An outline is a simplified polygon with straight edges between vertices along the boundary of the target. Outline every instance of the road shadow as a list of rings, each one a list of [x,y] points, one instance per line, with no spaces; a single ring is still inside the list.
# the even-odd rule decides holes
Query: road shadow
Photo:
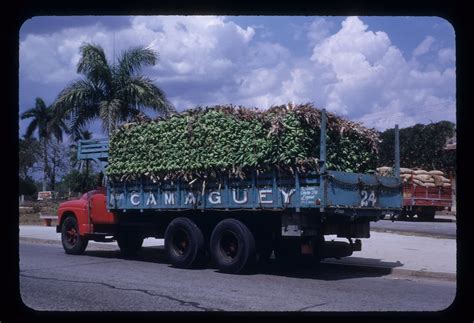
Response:
[[[140,251],[138,251],[136,255],[123,255],[119,249],[115,250],[88,250],[84,251],[84,255],[95,257],[114,259],[120,259],[133,260],[154,263],[160,263],[169,264],[164,248],[160,246],[154,246],[150,247],[142,247]]]
[[[238,275],[270,275],[294,278],[310,279],[332,281],[369,277],[380,277],[390,275],[393,268],[403,266],[402,262],[388,262],[377,259],[371,259],[355,257],[348,257],[339,263],[335,260],[331,259],[318,263],[292,263],[279,261],[272,257],[266,262],[253,266],[250,270]],[[151,263],[171,265],[167,257],[163,247],[144,247],[134,256],[124,256],[117,250],[87,250],[83,253],[88,256],[95,257],[113,259],[122,259],[146,262]],[[207,262],[195,268],[189,269],[176,269],[179,270],[213,270],[217,273],[225,275],[225,273],[221,272],[209,258]],[[367,264],[361,267],[361,263]]]
[[[421,222],[438,223],[452,223],[457,221],[449,219],[441,218],[437,218],[430,220],[414,217],[413,219],[407,219],[401,220],[399,221],[414,222]]]
[[[396,218],[394,222],[419,222],[438,223],[453,223],[457,222],[453,219],[443,218],[437,218],[430,220],[422,219],[415,216],[414,218],[409,218],[397,219]],[[388,221],[392,222],[392,220],[388,218],[382,219],[384,221]]]

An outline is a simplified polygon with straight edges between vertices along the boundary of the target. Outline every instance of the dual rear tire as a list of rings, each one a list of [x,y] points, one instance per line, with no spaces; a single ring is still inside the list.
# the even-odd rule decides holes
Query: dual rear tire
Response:
[[[248,268],[254,264],[256,260],[256,255],[255,240],[253,235],[246,225],[235,219],[225,219],[219,223],[213,230],[210,240],[210,250],[214,261],[220,270],[227,273],[238,273]]]
[[[168,257],[172,265],[179,268],[190,268],[197,265],[203,261],[205,257],[204,236],[200,228],[191,220],[188,218],[180,217],[173,220],[168,226],[165,233],[165,249]]]
[[[218,223],[212,232],[209,243],[209,251],[216,265],[222,272],[229,273],[238,273],[243,271],[255,263],[256,257],[256,253],[255,240],[251,232],[246,225],[235,219],[225,219]],[[181,268],[190,268],[203,263],[206,259],[206,251],[204,235],[201,230],[193,221],[188,218],[181,217],[173,220],[168,226],[165,233],[165,250],[170,261],[173,266]]]

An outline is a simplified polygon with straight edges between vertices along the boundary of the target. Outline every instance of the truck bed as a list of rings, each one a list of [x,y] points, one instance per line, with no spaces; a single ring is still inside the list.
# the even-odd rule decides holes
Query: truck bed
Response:
[[[373,211],[387,210],[400,208],[401,200],[399,179],[394,177],[383,177],[374,175],[328,171],[324,174],[320,175],[316,173],[289,175],[275,172],[258,175],[254,173],[246,179],[230,179],[224,178],[207,182],[201,181],[196,181],[191,185],[183,181],[174,182],[166,181],[155,183],[148,181],[121,183],[109,183],[107,193],[107,205],[110,210],[147,210],[220,209],[276,210],[293,209],[298,212],[302,209],[312,209],[319,208],[331,213],[331,209],[351,209]]]
[[[452,187],[425,187],[413,184],[414,183],[408,182],[403,184],[403,206],[427,206],[448,207],[452,205]]]

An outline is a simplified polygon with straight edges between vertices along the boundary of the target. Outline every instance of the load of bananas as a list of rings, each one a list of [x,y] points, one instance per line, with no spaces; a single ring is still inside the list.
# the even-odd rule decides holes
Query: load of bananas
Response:
[[[154,120],[143,118],[122,125],[111,135],[109,147],[109,165],[106,173],[112,181],[132,181],[145,178],[153,181],[182,179],[187,181],[225,176],[245,178],[253,171],[264,172],[274,169],[287,173],[318,171],[321,112],[310,104],[293,105],[292,103],[263,110],[231,105],[195,108],[163,118],[158,118]],[[364,172],[375,168],[377,159],[378,134],[375,130],[365,128],[359,124],[327,113],[327,168],[342,171]]]

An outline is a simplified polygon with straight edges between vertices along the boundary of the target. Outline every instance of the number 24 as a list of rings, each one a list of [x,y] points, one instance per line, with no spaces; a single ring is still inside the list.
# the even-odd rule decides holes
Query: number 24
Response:
[[[362,190],[361,193],[362,197],[360,206],[375,206],[376,200],[375,192],[373,191],[374,190],[370,191],[370,195],[366,190]]]

